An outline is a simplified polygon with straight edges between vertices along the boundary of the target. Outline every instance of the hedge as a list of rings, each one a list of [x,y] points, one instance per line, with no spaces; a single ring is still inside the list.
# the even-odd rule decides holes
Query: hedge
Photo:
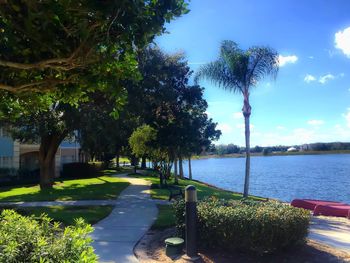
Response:
[[[274,201],[263,202],[251,201],[222,201],[213,199],[209,199],[198,202],[198,235],[199,245],[206,248],[221,249],[226,251],[237,250],[247,250],[259,253],[270,253],[299,244],[303,244],[308,233],[308,228],[310,219],[310,215],[308,211],[301,209],[292,207],[289,205]],[[185,204],[183,200],[174,203],[174,207],[176,219],[176,224],[179,235],[184,235]]]
[[[61,177],[66,178],[84,178],[95,177],[99,176],[99,170],[95,166],[88,163],[85,163],[76,162],[72,163],[67,163],[63,165],[63,168],[61,173]]]
[[[40,173],[39,169],[34,170],[22,169],[4,168],[0,168],[0,185],[3,186],[23,185],[30,184],[35,184],[39,183],[40,179]]]
[[[0,216],[0,262],[12,263],[23,262],[35,262],[56,263],[71,262],[92,263],[97,262],[97,258],[91,245],[92,239],[87,235],[92,232],[92,227],[84,222],[82,219],[77,220],[75,226],[69,226],[64,229],[57,223],[53,223],[47,216],[43,215],[36,220],[33,216],[28,217],[20,215],[12,210],[3,210]]]

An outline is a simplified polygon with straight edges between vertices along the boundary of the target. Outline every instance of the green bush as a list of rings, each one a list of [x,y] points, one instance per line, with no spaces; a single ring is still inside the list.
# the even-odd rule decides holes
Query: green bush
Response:
[[[307,235],[310,218],[310,215],[308,211],[290,206],[276,201],[261,202],[253,201],[222,201],[211,199],[199,201],[197,208],[198,210],[198,233],[199,245],[204,247],[224,249],[228,251],[237,249],[254,251],[258,253],[269,253],[303,243]],[[185,209],[185,205],[184,201],[179,201],[174,204],[176,223],[179,235],[183,235],[185,227],[184,221]]]
[[[70,226],[63,229],[58,223],[53,223],[47,216],[43,215],[37,220],[32,217],[21,216],[12,210],[3,210],[0,216],[0,262],[12,263],[23,262],[57,263],[64,262],[97,262],[97,257],[94,253],[92,246],[90,244],[92,240],[87,236],[92,231],[92,227],[84,223],[82,219],[77,220],[75,226]]]
[[[84,178],[95,177],[99,176],[99,171],[97,167],[88,163],[82,163],[77,162],[73,163],[67,163],[63,165],[61,176],[65,178]]]

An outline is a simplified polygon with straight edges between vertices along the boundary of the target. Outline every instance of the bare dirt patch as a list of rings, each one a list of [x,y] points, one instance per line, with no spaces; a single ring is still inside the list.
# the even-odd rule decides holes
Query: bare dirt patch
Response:
[[[200,259],[196,262],[213,263],[223,263],[242,262],[253,263],[257,262],[268,263],[273,262],[296,263],[301,263],[338,262],[336,263],[350,262],[350,254],[340,251],[338,251],[331,247],[316,242],[309,239],[306,244],[302,246],[272,255],[265,255],[261,256],[251,253],[233,252],[229,253],[225,253],[225,251],[206,251],[200,250],[199,253]],[[169,237],[174,236],[175,232],[175,228],[171,228],[163,231],[152,230],[148,231],[135,248],[135,253],[140,262],[145,263],[153,263],[157,262],[172,263],[185,263],[189,262],[179,257],[172,259],[165,255],[165,249],[164,240]]]

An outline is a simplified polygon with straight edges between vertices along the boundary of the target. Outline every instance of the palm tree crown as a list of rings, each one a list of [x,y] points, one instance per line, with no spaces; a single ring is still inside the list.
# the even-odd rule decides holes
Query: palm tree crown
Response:
[[[244,191],[244,197],[248,196],[250,169],[250,123],[251,107],[249,101],[249,91],[254,86],[263,78],[269,75],[275,78],[278,72],[278,53],[269,47],[252,47],[245,51],[240,49],[236,43],[232,41],[227,40],[222,42],[220,52],[219,58],[215,61],[202,66],[197,73],[195,77],[195,82],[202,78],[210,79],[212,82],[227,90],[242,94],[244,99],[242,111],[245,121],[246,160],[246,165]]]
[[[218,60],[215,61],[202,66],[197,73],[195,77],[196,83],[200,78],[205,78],[209,79],[222,88],[230,90],[234,92],[243,93],[247,89],[255,85],[263,78],[268,75],[270,75],[275,78],[278,72],[278,53],[269,47],[252,47],[245,51],[240,49],[236,43],[229,40],[224,40],[221,45],[220,54]]]

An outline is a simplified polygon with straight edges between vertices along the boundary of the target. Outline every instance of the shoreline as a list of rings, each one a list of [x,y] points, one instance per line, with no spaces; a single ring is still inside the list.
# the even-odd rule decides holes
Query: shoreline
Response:
[[[243,193],[225,189],[205,182],[194,179],[191,179],[187,177],[184,177],[185,180],[195,181],[196,182],[207,186],[218,190],[227,192],[229,193],[242,195],[242,199],[243,197]],[[258,197],[256,198],[262,199],[266,199],[262,201],[268,201],[270,200],[277,201],[286,203],[288,203],[281,200],[267,197],[265,197],[254,195],[249,194],[249,196]]]
[[[350,154],[350,150],[345,150],[341,151],[313,151],[293,152],[276,152],[265,155],[262,153],[251,153],[251,157],[264,157],[281,156],[285,156],[306,155],[325,155],[346,154]],[[193,156],[192,159],[195,160],[201,159],[220,158],[245,158],[245,154],[243,153],[241,154],[229,154],[219,155],[215,154],[211,155],[201,155]]]

